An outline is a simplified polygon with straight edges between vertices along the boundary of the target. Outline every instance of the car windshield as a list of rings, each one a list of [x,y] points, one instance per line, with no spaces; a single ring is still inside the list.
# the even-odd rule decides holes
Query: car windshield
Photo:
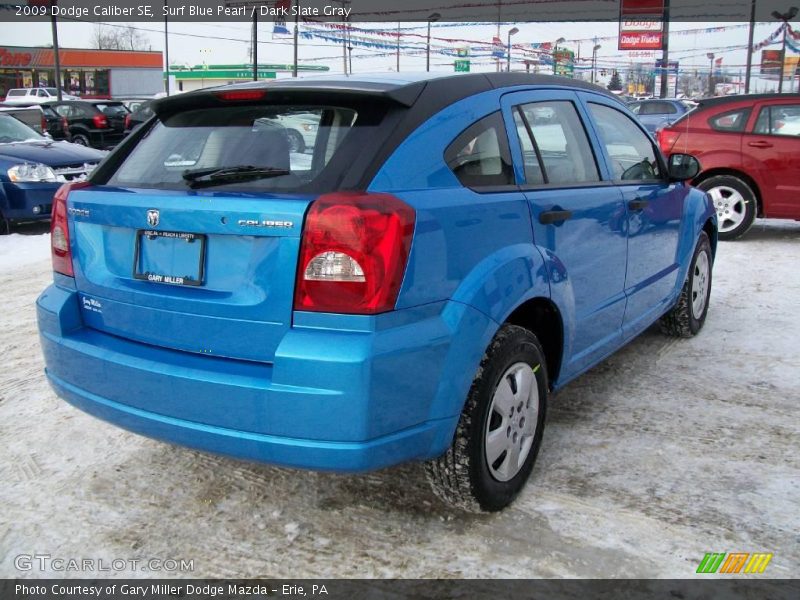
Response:
[[[0,115],[0,144],[4,144],[29,141],[38,141],[46,139],[34,130],[13,117],[6,115]]]
[[[329,106],[294,106],[261,105],[189,110],[156,122],[125,159],[110,179],[108,184],[150,188],[187,189],[194,178],[186,174],[218,171],[228,173],[269,172],[269,176],[239,176],[216,180],[217,187],[232,186],[249,190],[299,190],[316,179],[337,154],[353,129],[368,129],[359,123],[359,115],[355,109]]]

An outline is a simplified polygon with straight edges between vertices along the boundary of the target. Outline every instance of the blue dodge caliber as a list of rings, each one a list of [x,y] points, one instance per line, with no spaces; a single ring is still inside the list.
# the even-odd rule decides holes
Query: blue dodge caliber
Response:
[[[530,476],[541,442],[548,396],[658,321],[666,334],[687,337],[698,333],[707,315],[717,234],[715,210],[707,196],[683,183],[697,174],[699,163],[690,155],[663,156],[629,110],[601,88],[557,77],[493,73],[450,76],[391,75],[313,78],[229,86],[173,96],[153,103],[155,116],[130,135],[84,182],[63,185],[55,197],[52,220],[53,284],[37,299],[38,319],[48,378],[58,395],[87,413],[144,435],[213,452],[286,466],[341,471],[373,470],[406,461],[423,461],[434,491],[443,499],[467,510],[497,511],[511,502]],[[301,122],[311,134],[303,152],[292,152],[288,130]]]

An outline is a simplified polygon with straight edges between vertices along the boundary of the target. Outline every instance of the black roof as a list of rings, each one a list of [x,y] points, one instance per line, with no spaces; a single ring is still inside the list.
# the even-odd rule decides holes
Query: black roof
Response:
[[[706,107],[712,107],[742,101],[753,101],[785,98],[800,99],[800,94],[796,93],[787,94],[769,93],[762,94],[744,94],[730,95],[701,99],[697,101],[699,106]]]
[[[265,89],[279,97],[283,95],[305,95],[325,93],[326,98],[339,97],[357,97],[379,99],[409,107],[418,106],[430,115],[447,105],[476,94],[493,89],[522,86],[563,87],[596,92],[619,101],[617,97],[601,86],[564,77],[537,74],[500,72],[496,73],[449,74],[388,74],[353,76],[329,76],[256,81],[204,89],[159,99],[153,102],[153,110],[160,115],[174,113],[190,108],[218,104],[213,94],[222,90],[242,90]]]

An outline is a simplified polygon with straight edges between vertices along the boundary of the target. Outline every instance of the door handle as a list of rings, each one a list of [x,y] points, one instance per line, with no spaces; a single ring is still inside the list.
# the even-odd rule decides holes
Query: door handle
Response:
[[[751,141],[753,142],[748,142],[748,146],[758,148],[769,148],[773,146],[773,144],[769,142],[765,141]]]
[[[553,210],[540,213],[539,218],[539,222],[542,224],[550,224],[564,221],[570,219],[573,215],[572,211],[566,210]]]
[[[650,201],[639,198],[636,198],[636,199],[628,202],[628,208],[635,211],[642,210],[648,206]]]

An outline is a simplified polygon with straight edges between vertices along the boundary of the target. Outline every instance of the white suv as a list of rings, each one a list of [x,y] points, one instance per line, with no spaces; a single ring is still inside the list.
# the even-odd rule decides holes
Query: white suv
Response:
[[[24,88],[10,89],[6,96],[5,103],[10,104],[23,104],[27,105],[41,103],[58,100],[57,95],[57,89],[54,87],[42,87],[40,88]],[[79,100],[79,97],[62,92],[62,100]]]

